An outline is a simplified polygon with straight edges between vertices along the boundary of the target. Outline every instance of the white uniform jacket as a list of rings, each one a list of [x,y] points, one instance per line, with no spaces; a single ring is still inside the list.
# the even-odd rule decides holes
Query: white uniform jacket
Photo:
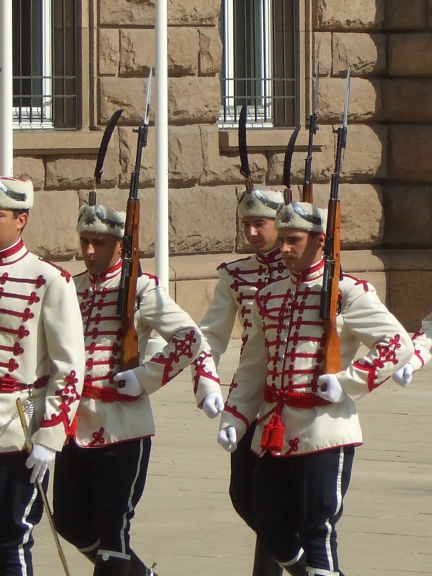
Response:
[[[413,335],[414,354],[409,361],[415,370],[417,370],[421,368],[431,360],[432,356],[431,352],[432,350],[432,313],[422,320],[420,330]]]
[[[78,445],[86,447],[98,447],[125,440],[153,435],[155,430],[151,407],[148,395],[162,387],[189,365],[202,350],[210,352],[201,332],[190,316],[177,305],[160,285],[157,277],[145,274],[139,277],[137,283],[137,311],[135,315],[135,324],[141,361],[134,371],[143,388],[143,394],[136,398],[118,392],[113,377],[120,369],[120,347],[123,331],[117,311],[118,288],[121,274],[121,260],[116,265],[102,275],[92,279],[87,271],[74,277],[83,318],[86,353],[86,365],[83,395],[79,408],[75,435]],[[154,329],[168,342],[163,350],[148,360],[144,360],[146,345]]]
[[[291,456],[323,450],[342,445],[357,445],[363,442],[356,407],[353,399],[373,390],[388,378],[411,357],[413,350],[411,339],[402,326],[380,301],[374,289],[368,282],[345,275],[340,283],[340,302],[341,312],[338,316],[337,325],[341,340],[341,356],[343,368],[336,376],[347,395],[342,402],[330,404],[316,395],[318,377],[323,373],[325,335],[319,312],[323,265],[322,260],[300,275],[293,274],[287,279],[273,283],[258,292],[252,311],[252,329],[241,358],[239,368],[233,379],[229,396],[221,417],[221,429],[234,425],[240,438],[258,412],[258,424],[252,443],[252,450],[261,455],[267,450],[276,455]],[[355,358],[360,342],[370,350],[365,356]]]
[[[255,254],[227,263],[222,263],[218,268],[219,279],[216,285],[212,301],[200,324],[201,329],[211,349],[212,356],[217,365],[221,355],[225,352],[229,343],[236,317],[238,317],[242,327],[242,349],[247,341],[251,326],[251,310],[255,295],[258,289],[262,288],[270,283],[288,276],[288,272],[283,262],[279,247],[265,254]],[[195,393],[199,404],[208,391],[208,383],[211,379],[211,367],[207,366],[205,358],[201,355],[194,363],[192,370]]]
[[[0,448],[1,453],[20,451],[25,448],[25,438],[17,411],[16,400],[21,397],[30,420],[29,427],[33,441],[56,450],[61,450],[78,406],[83,383],[84,347],[81,317],[72,278],[68,273],[28,252],[22,240],[14,245],[0,252]]]

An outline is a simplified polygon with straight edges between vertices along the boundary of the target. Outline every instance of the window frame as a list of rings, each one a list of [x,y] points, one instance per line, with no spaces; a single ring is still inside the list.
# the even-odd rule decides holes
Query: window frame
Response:
[[[273,23],[273,12],[274,4],[273,0],[258,0],[261,7],[262,16],[261,27],[261,40],[264,47],[262,54],[266,61],[261,63],[261,68],[252,82],[258,85],[261,72],[267,72],[266,77],[261,78],[261,95],[255,96],[256,101],[255,105],[248,104],[248,126],[263,129],[272,129],[276,128],[289,129],[299,123],[304,116],[302,102],[305,96],[304,83],[304,66],[301,62],[305,55],[306,31],[305,21],[310,12],[310,0],[293,0],[291,6],[287,9],[292,10],[293,24],[286,37],[292,36],[292,65],[293,77],[279,79],[273,76],[277,62],[273,55],[277,30]],[[234,20],[235,16],[234,5],[235,0],[224,0],[221,23],[223,48],[223,67],[221,77],[221,105],[219,119],[219,129],[233,129],[237,127],[240,110],[243,103],[250,97],[240,95],[236,97],[234,55],[236,48],[234,37]],[[292,123],[279,123],[276,116],[277,98],[282,104],[284,98],[276,95],[280,91],[272,86],[281,79],[282,91],[285,91],[285,82],[292,82],[293,95],[284,97],[286,101],[293,101],[291,113]],[[260,98],[265,104],[257,102]]]
[[[13,5],[18,11],[19,22],[14,19],[13,26],[19,26],[14,35],[20,45],[15,49],[19,56],[14,64],[13,123],[14,130],[77,130],[80,126],[80,108],[82,100],[80,92],[81,80],[79,73],[80,65],[80,42],[82,6],[81,0],[72,0],[68,6],[67,0],[61,4],[55,0],[39,0],[38,23],[33,17],[33,0],[23,7],[29,10],[28,16],[31,23],[27,48],[22,47],[22,32],[21,23],[27,14],[21,12],[23,6],[17,3]],[[62,26],[60,35],[55,34],[54,29],[60,28],[57,23],[60,14]],[[73,73],[68,75],[67,70],[72,65]],[[63,89],[56,91],[55,85],[61,85]],[[23,76],[22,71],[27,68],[28,74]],[[73,31],[66,40],[68,31]],[[24,49],[28,52],[22,57]],[[26,63],[24,58],[29,58]],[[19,89],[14,88],[18,85]]]
[[[235,91],[235,82],[243,81],[236,79],[234,54],[236,47],[234,25],[235,16],[234,11],[234,4],[235,0],[224,0],[224,50],[224,69],[226,72],[224,80],[225,88],[222,88],[224,101],[229,103],[223,105],[223,124],[225,127],[229,124],[236,124],[242,107],[241,98],[247,99],[247,97],[236,96]],[[260,71],[263,72],[272,68],[272,40],[270,32],[271,28],[271,10],[272,12],[271,0],[261,0],[262,14],[262,18],[259,23],[260,31],[261,35],[259,39],[261,44],[264,48],[261,52]],[[261,77],[261,96],[257,96],[261,101],[256,102],[257,115],[264,118],[271,115],[271,82],[267,79]],[[271,127],[271,123],[263,121],[263,126]],[[266,94],[268,94],[270,101],[266,102]],[[270,105],[270,110],[266,111],[269,107]]]

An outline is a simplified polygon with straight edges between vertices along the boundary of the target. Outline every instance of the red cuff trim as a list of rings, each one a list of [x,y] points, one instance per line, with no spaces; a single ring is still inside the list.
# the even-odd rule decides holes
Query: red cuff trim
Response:
[[[236,406],[232,406],[225,405],[225,406],[224,410],[229,413],[231,414],[240,420],[245,424],[247,428],[251,425],[250,424],[247,418],[242,414],[238,411]]]

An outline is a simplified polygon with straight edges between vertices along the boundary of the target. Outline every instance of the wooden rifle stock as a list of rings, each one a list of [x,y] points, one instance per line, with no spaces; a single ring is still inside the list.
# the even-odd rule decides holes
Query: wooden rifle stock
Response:
[[[328,374],[335,374],[341,370],[340,344],[340,339],[338,334],[336,321],[338,312],[339,300],[339,283],[341,275],[340,252],[340,204],[339,200],[330,199],[328,209],[328,219],[327,230],[332,230],[332,236],[326,236],[326,242],[328,251],[331,257],[325,261],[323,284],[321,296],[321,316],[326,334],[326,341],[324,353],[324,372]]]
[[[139,245],[138,240],[139,232],[140,210],[140,202],[138,198],[133,198],[129,197],[127,204],[127,213],[123,243],[123,261],[121,278],[119,287],[118,312],[121,318],[123,333],[120,356],[120,365],[121,371],[136,367],[139,363],[138,338],[134,323],[134,317],[136,309],[136,291],[137,279],[140,274],[139,257]]]
[[[311,182],[308,183],[303,185],[302,194],[302,201],[304,202],[313,203],[313,186]]]

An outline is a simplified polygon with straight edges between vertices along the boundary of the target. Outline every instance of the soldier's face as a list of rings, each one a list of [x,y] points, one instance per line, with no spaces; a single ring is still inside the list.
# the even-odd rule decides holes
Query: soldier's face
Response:
[[[242,219],[243,228],[246,239],[255,252],[260,253],[268,252],[276,246],[278,232],[276,228],[274,219],[268,218],[247,216]]]
[[[16,216],[12,210],[2,210],[0,212],[0,251],[12,245],[18,241],[21,235],[23,229],[27,223],[28,219],[28,213],[21,213]]]
[[[287,228],[278,230],[278,237],[279,247],[285,264],[288,270],[298,273],[308,268],[321,259],[325,239],[325,235],[321,233],[317,234],[313,234],[300,230]]]
[[[80,243],[83,257],[86,267],[92,275],[98,275],[103,273],[116,264],[120,257],[121,251],[121,241],[116,237],[107,234],[87,233],[82,233],[80,236]]]

